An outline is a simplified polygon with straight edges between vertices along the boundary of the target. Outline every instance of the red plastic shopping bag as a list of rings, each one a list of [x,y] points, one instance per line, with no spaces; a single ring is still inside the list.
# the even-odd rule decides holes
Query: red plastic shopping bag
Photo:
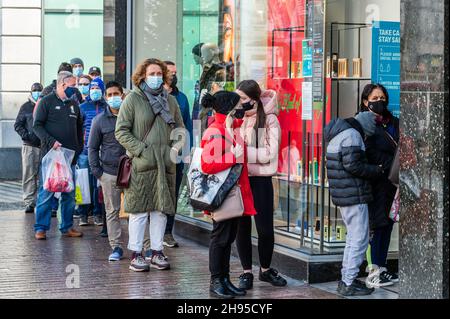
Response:
[[[57,193],[66,193],[74,191],[74,181],[71,167],[71,163],[75,152],[64,148],[59,148],[56,150],[52,149],[45,155],[42,161],[42,172],[44,180],[44,189],[50,192]]]

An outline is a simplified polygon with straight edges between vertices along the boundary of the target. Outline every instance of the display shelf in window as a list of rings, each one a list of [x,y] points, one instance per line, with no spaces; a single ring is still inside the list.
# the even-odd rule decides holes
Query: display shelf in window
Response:
[[[276,28],[272,30],[272,40],[271,38],[272,55],[271,78],[284,79],[303,78],[303,61],[300,59],[296,61],[293,61],[293,33],[305,33],[304,26],[293,26],[295,27],[280,28]],[[289,32],[289,59],[286,66],[287,67],[286,71],[285,76],[280,76],[275,77],[275,65],[279,66],[275,62],[277,54],[276,53],[276,45],[275,36],[277,32]]]

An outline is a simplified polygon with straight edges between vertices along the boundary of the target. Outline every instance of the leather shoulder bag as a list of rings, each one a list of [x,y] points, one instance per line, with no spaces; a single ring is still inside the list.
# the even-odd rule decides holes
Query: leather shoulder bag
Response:
[[[119,188],[128,188],[129,186],[131,176],[132,164],[132,158],[125,154],[125,155],[121,156],[119,163],[118,172],[116,182],[116,186]],[[146,133],[144,137],[144,138],[140,140],[144,143],[148,136],[151,130],[158,115],[155,115],[155,117],[152,123]],[[150,105],[150,102],[147,97],[146,98]]]

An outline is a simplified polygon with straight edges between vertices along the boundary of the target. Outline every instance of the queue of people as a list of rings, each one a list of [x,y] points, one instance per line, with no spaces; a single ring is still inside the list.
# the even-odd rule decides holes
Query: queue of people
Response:
[[[23,140],[23,190],[27,213],[35,213],[35,239],[45,240],[51,225],[51,217],[60,208],[60,232],[67,237],[82,237],[82,233],[74,227],[74,216],[79,216],[79,226],[89,226],[89,213],[92,212],[95,226],[104,226],[111,248],[110,263],[124,258],[124,243],[119,215],[122,195],[124,208],[128,215],[128,249],[131,253],[129,269],[138,272],[170,269],[170,262],[164,251],[164,246],[174,248],[179,246],[172,234],[180,187],[186,163],[177,161],[187,143],[189,151],[193,141],[189,101],[177,86],[177,72],[175,62],[147,59],[138,65],[132,76],[134,89],[126,95],[120,83],[113,81],[104,84],[99,67],[91,67],[88,75],[84,75],[84,62],[75,58],[59,67],[56,80],[45,88],[39,83],[32,84],[28,100],[20,110],[14,127]],[[278,115],[277,92],[263,89],[254,80],[244,80],[237,85],[235,92],[228,92],[222,87],[202,95],[199,102],[204,110],[212,115],[202,135],[201,169],[204,174],[214,175],[238,164],[243,166],[237,183],[242,195],[243,213],[238,217],[213,222],[209,250],[210,292],[212,296],[226,299],[244,295],[253,287],[251,230],[253,219],[258,234],[259,280],[277,287],[287,286],[287,281],[271,266],[274,247],[274,191],[271,178],[277,174],[281,131]],[[398,280],[397,274],[388,271],[386,262],[393,222],[388,216],[397,189],[388,179],[398,142],[398,120],[388,110],[388,94],[384,87],[378,84],[367,86],[362,93],[361,110],[354,118],[332,120],[325,129],[327,144],[327,172],[333,203],[339,207],[348,231],[338,292],[345,296],[371,294],[374,289]],[[44,189],[40,165],[42,158],[51,150],[57,150],[62,147],[74,151],[71,169],[74,179],[76,169],[88,169],[92,204],[76,206],[75,191],[58,194]],[[230,258],[232,242],[236,242],[242,269],[237,287],[230,281]],[[126,155],[132,162],[128,187],[118,188],[119,162]],[[365,284],[356,278],[369,246],[370,272]],[[173,140],[174,132],[179,132],[179,140]],[[213,211],[204,211],[213,216]],[[103,197],[104,209],[100,202]]]

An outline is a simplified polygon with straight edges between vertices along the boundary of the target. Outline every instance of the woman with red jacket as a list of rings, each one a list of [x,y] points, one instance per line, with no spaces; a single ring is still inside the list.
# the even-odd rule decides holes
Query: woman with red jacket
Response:
[[[204,133],[201,144],[203,150],[201,160],[201,168],[204,174],[215,174],[225,170],[239,163],[244,165],[238,183],[241,189],[244,207],[244,216],[251,216],[256,214],[253,202],[253,198],[248,177],[246,145],[240,136],[238,128],[242,125],[244,112],[240,105],[240,96],[234,92],[220,91],[213,96],[207,95],[203,98],[202,105],[206,108],[212,108],[215,112],[215,120]],[[231,246],[236,237],[239,221],[239,217],[219,222],[213,221],[213,227],[209,249],[209,266],[211,275],[210,290],[210,295],[221,298],[232,298],[236,296],[242,296],[246,294],[245,290],[235,287],[229,279]]]

